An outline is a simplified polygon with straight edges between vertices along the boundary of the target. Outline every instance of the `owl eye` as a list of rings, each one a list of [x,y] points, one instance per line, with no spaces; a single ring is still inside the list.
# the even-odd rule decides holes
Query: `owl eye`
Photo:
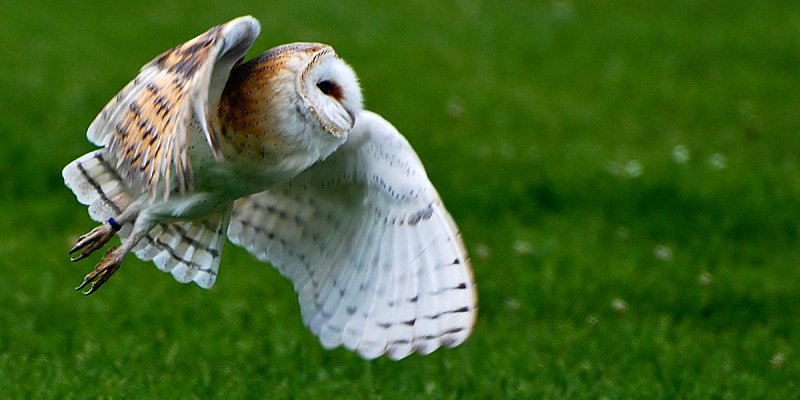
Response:
[[[326,95],[330,95],[332,93],[333,89],[333,83],[329,81],[322,81],[316,84],[318,88],[322,93]]]
[[[341,98],[342,92],[341,87],[333,82],[326,80],[317,83],[317,88],[325,95],[333,97],[338,100]]]

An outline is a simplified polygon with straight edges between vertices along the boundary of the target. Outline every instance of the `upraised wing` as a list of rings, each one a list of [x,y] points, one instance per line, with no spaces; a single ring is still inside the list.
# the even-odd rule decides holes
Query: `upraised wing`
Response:
[[[189,134],[193,120],[202,133],[217,158],[222,158],[218,141],[208,110],[216,105],[233,66],[242,59],[260,32],[260,25],[256,19],[248,16],[238,18],[214,28],[191,40],[164,53],[144,66],[137,77],[123,88],[101,112],[88,129],[87,137],[95,144],[106,147],[115,158],[117,169],[130,186],[149,193],[152,199],[161,192],[165,198],[169,196],[174,179],[182,191],[192,186],[192,173],[188,155]]]
[[[342,345],[370,359],[386,353],[393,359],[400,359],[416,351],[426,355],[441,346],[455,347],[469,337],[476,314],[476,298],[470,264],[457,228],[430,182],[418,157],[403,136],[389,123],[375,114],[365,111],[359,114],[346,143],[328,159],[314,166],[287,184],[240,200],[235,205],[228,235],[231,242],[244,247],[258,258],[272,264],[293,283],[299,298],[304,322],[328,349]]]

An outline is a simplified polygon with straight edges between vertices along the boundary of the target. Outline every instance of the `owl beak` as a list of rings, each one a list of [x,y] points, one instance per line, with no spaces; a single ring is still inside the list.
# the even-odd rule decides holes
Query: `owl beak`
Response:
[[[346,110],[348,115],[350,118],[350,128],[352,129],[354,126],[356,122],[356,118],[353,112],[349,110]]]

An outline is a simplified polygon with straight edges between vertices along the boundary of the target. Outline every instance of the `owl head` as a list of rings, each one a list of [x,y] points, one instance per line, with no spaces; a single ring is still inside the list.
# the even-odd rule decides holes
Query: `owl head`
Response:
[[[278,153],[284,154],[293,148],[306,150],[310,147],[318,147],[319,158],[324,158],[339,145],[344,142],[362,108],[362,95],[357,78],[352,68],[338,56],[330,46],[317,43],[293,43],[273,48],[247,62],[233,68],[223,93],[219,108],[220,116],[235,137],[240,150],[260,148],[262,155],[270,146]]]
[[[295,76],[295,84],[299,95],[305,108],[305,113],[314,120],[326,131],[337,137],[345,135],[354,125],[356,116],[362,109],[362,94],[355,74],[351,67],[338,57],[332,48],[323,44],[309,43],[297,43],[277,47],[267,53],[267,57],[272,56],[273,51],[279,58],[282,53],[294,58],[298,61],[298,72]]]

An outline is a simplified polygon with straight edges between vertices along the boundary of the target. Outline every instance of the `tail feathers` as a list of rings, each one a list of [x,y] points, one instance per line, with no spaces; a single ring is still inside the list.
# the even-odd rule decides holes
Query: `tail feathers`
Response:
[[[152,260],[160,270],[171,273],[177,281],[184,283],[193,281],[203,288],[210,288],[214,284],[218,271],[222,250],[231,212],[228,211],[201,219],[183,222],[161,223],[154,227],[150,232],[134,249],[135,254],[144,261]]]
[[[113,166],[114,161],[109,159],[104,149],[100,149],[86,154],[67,165],[62,172],[65,183],[73,192],[82,204],[88,205],[90,217],[98,222],[104,222],[119,215],[133,200],[128,191],[124,182]]]

